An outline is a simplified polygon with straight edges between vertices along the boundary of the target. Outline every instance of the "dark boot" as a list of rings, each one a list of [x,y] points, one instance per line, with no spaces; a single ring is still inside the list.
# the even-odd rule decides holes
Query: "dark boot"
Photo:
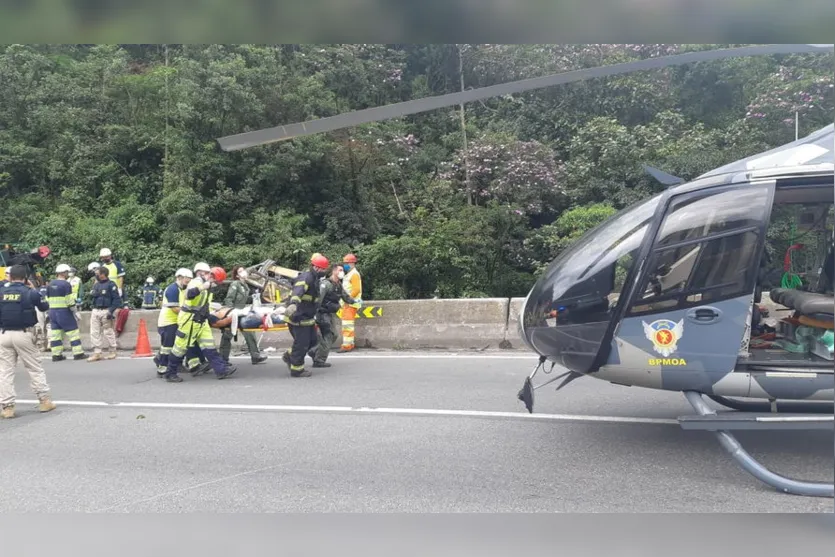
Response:
[[[265,362],[268,358],[269,357],[263,355],[259,355],[259,356],[252,358],[252,364],[256,365]]]
[[[81,353],[79,354],[75,354],[73,357],[74,360],[84,360],[88,358],[88,355],[85,353]]]
[[[236,372],[237,369],[236,366],[230,365],[222,372],[215,375],[218,377],[216,378],[220,380],[225,378],[231,375]]]
[[[218,379],[222,379],[234,373],[237,368],[223,361],[218,351],[214,349],[205,349],[203,352],[207,360],[208,360]]]
[[[322,362],[314,361],[313,366],[315,368],[328,368],[332,366],[332,364],[327,362]]]
[[[62,354],[60,355],[53,355],[52,357],[52,361],[55,362],[62,361],[66,359],[66,357]]]
[[[202,375],[206,373],[212,369],[212,365],[208,362],[207,362],[196,365],[193,369],[190,370],[191,376],[196,377]]]
[[[168,356],[168,364],[166,370],[163,375],[167,382],[171,382],[178,383],[183,381],[181,377],[179,377],[178,372],[181,366],[184,357],[178,357],[173,354]]]

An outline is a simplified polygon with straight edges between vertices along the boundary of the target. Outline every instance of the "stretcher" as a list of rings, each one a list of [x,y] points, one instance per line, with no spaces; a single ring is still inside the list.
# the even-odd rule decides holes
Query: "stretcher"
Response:
[[[284,314],[287,308],[283,305],[273,305],[247,306],[241,309],[222,307],[218,304],[212,304],[211,313],[217,319],[209,326],[220,329],[229,328],[234,336],[238,331],[255,332],[271,332],[286,331],[288,327],[284,320]]]

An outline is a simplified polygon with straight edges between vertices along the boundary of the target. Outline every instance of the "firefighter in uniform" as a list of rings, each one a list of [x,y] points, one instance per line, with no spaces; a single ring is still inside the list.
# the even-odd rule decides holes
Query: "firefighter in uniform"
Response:
[[[159,297],[161,293],[160,287],[156,285],[153,277],[149,276],[146,280],[146,283],[141,292],[141,296],[142,300],[141,305],[141,309],[156,309],[158,306]]]
[[[63,341],[64,335],[69,339],[74,360],[82,360],[88,358],[82,347],[79,328],[74,311],[76,300],[76,295],[71,284],[67,279],[70,271],[70,266],[66,264],[59,264],[56,269],[56,279],[50,282],[47,288],[47,302],[49,306],[50,334],[50,344],[52,355],[52,361],[61,361],[66,359],[63,353],[64,348]]]
[[[336,314],[340,308],[340,302],[347,304],[353,304],[357,302],[347,294],[342,286],[342,280],[344,276],[344,268],[340,265],[336,265],[331,268],[330,274],[327,279],[321,281],[320,290],[320,302],[316,317],[316,321],[318,328],[318,345],[307,354],[314,360],[313,368],[329,367],[332,365],[326,362],[331,348],[338,336],[336,326]]]
[[[215,318],[211,315],[210,306],[213,296],[210,291],[215,285],[224,281],[226,277],[225,271],[220,267],[211,268],[205,263],[201,262],[194,266],[195,278],[188,283],[178,317],[178,326],[174,346],[169,357],[165,378],[169,382],[183,382],[182,378],[178,375],[179,368],[190,346],[197,344],[213,368],[218,379],[223,379],[236,372],[236,367],[228,364],[223,360],[215,347],[213,334],[210,324]]]
[[[193,275],[192,271],[186,268],[179,268],[175,274],[175,281],[167,286],[163,293],[162,307],[159,314],[157,327],[160,338],[160,350],[158,355],[154,358],[154,362],[157,366],[157,376],[163,378],[168,365],[168,358],[172,351],[175,342],[179,310],[185,290]]]
[[[345,274],[343,279],[343,287],[346,293],[356,301],[352,304],[340,303],[342,307],[342,345],[339,353],[351,352],[355,347],[355,322],[357,311],[362,307],[362,282],[360,273],[356,268],[357,257],[353,254],[347,254],[343,259],[343,267]]]
[[[315,317],[317,312],[320,280],[327,271],[329,263],[326,257],[317,253],[312,256],[310,269],[299,274],[295,280],[290,299],[290,303],[287,307],[284,317],[293,340],[292,348],[284,353],[282,359],[288,365],[292,377],[309,377],[312,373],[304,367],[305,356],[314,348],[317,342],[317,334],[315,328]]]
[[[56,408],[50,397],[50,390],[40,358],[39,351],[34,341],[34,329],[38,321],[36,308],[43,312],[50,308],[38,291],[27,286],[24,281],[27,273],[25,266],[17,265],[11,267],[7,278],[9,282],[0,287],[0,418],[8,419],[14,417],[16,395],[14,385],[14,372],[19,358],[30,375],[30,386],[38,398],[40,412],[47,412]]]

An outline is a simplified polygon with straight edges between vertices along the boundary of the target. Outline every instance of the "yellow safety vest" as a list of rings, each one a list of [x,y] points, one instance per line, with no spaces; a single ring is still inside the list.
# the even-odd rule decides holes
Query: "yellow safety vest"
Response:
[[[361,276],[357,269],[353,267],[343,278],[343,288],[348,294],[350,296],[355,299],[362,299],[362,285]]]
[[[194,312],[204,304],[212,304],[213,294],[208,291],[202,291],[194,298],[189,301],[186,297],[187,291],[193,288],[202,286],[204,282],[201,278],[196,278],[191,280],[186,289],[182,291],[180,306],[181,310],[178,315],[178,325],[182,326],[190,322]]]
[[[178,313],[173,311],[173,308],[179,307],[182,303],[185,290],[178,286],[178,302],[170,302],[166,299],[163,290],[162,308],[159,315],[158,322],[158,327],[161,327],[178,324]],[[169,285],[165,290],[166,290],[171,286]]]

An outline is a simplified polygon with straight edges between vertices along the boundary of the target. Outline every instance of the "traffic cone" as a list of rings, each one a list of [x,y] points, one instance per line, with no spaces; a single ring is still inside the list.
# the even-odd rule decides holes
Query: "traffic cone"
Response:
[[[149,339],[145,320],[141,317],[139,324],[139,332],[135,351],[132,357],[136,358],[141,357],[151,357],[155,355],[152,352]]]

